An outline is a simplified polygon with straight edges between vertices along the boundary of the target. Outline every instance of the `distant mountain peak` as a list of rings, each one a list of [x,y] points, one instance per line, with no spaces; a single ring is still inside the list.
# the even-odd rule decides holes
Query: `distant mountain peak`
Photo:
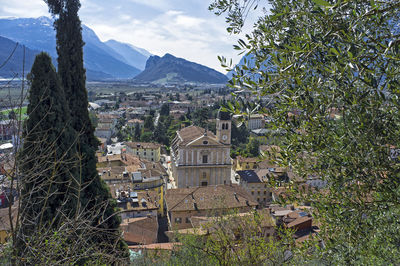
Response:
[[[200,83],[221,84],[226,83],[227,77],[221,73],[215,70],[199,64],[189,61],[185,59],[176,57],[169,53],[167,53],[162,57],[156,55],[152,56],[147,60],[145,70],[135,77],[134,81],[138,82],[159,83]]]

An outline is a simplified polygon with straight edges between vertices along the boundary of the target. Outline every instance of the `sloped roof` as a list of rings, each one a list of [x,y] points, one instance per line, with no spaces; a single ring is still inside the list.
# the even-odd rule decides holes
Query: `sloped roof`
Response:
[[[263,182],[259,177],[254,170],[244,170],[242,171],[238,171],[236,172],[240,177],[242,180],[248,183],[261,183]]]
[[[205,131],[206,130],[200,127],[191,125],[192,126],[186,127],[178,131],[177,132],[177,137],[179,138],[179,142],[178,145],[185,145],[200,137],[204,135]],[[216,140],[216,136],[210,131],[207,130],[207,136]]]
[[[259,204],[255,201],[254,201],[249,193],[241,187],[235,184],[230,185],[226,185],[208,186],[192,188],[186,188],[172,189],[168,190],[165,196],[165,200],[167,205],[168,211],[186,211],[201,210],[224,209],[247,207],[255,207]]]
[[[125,144],[131,148],[135,149],[139,148],[140,149],[157,149],[161,147],[161,145],[157,143],[143,142],[126,142]]]
[[[157,217],[139,217],[137,218],[131,218],[123,220],[120,226],[123,231],[123,237],[125,241],[133,243],[147,244],[151,244],[157,242],[158,224]]]

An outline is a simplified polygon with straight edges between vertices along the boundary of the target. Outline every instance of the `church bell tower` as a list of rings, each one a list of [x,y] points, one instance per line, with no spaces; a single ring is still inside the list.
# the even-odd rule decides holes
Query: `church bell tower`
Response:
[[[231,117],[229,113],[228,112],[224,112],[220,109],[218,112],[217,116],[216,127],[216,133],[218,141],[223,144],[230,145],[231,143]]]

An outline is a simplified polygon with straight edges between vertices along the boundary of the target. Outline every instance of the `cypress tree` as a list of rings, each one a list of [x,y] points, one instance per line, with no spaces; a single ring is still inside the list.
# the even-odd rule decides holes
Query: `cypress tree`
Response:
[[[70,119],[68,106],[56,72],[49,55],[41,52],[36,58],[29,75],[31,86],[28,97],[29,103],[27,110],[29,116],[24,125],[23,136],[24,142],[18,158],[22,186],[21,197],[21,213],[22,237],[26,236],[30,237],[34,230],[49,226],[56,228],[62,220],[61,214],[72,217],[75,213],[77,203],[75,194],[77,185],[73,177],[77,174],[74,172],[76,161],[76,132],[69,124]]]
[[[93,221],[92,225],[104,230],[105,234],[98,233],[97,243],[113,244],[119,237],[119,232],[120,218],[115,214],[116,208],[116,203],[111,197],[108,187],[99,176],[96,167],[97,160],[95,154],[99,143],[97,139],[94,135],[94,129],[89,116],[87,91],[85,86],[86,78],[83,63],[83,46],[81,22],[78,15],[80,4],[79,0],[47,0],[50,11],[53,15],[58,16],[54,24],[56,30],[58,61],[58,73],[61,80],[62,86],[67,97],[71,118],[71,125],[79,134],[77,146],[80,162],[78,179],[80,178],[83,189],[80,193],[81,206],[89,211],[98,211],[97,217],[88,217]]]

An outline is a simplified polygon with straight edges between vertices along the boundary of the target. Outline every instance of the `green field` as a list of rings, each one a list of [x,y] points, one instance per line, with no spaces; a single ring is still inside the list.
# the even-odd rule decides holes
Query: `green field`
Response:
[[[13,110],[16,114],[18,116],[20,111],[19,108],[15,108],[13,109],[9,109],[1,111],[0,112],[1,115],[4,116],[8,117],[9,113]],[[27,110],[27,106],[25,106],[21,108],[21,110],[23,118],[27,117],[26,116]]]

